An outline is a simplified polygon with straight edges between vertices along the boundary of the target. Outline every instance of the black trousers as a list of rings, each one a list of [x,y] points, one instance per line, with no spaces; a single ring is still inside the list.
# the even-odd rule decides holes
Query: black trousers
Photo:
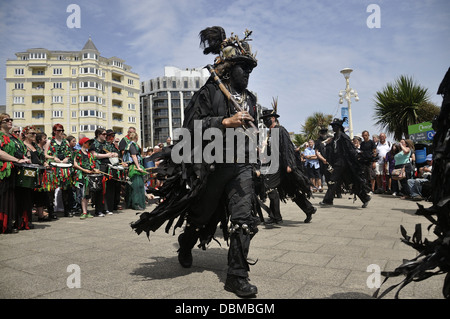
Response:
[[[293,199],[293,200],[297,205],[298,207],[302,209],[302,210],[305,214],[314,212],[314,207],[311,203],[306,197],[305,195],[301,193],[297,193]]]
[[[70,198],[72,190],[71,188],[67,189],[60,189],[61,193],[62,200],[64,208],[64,213],[66,213],[70,212],[71,208],[70,203]],[[55,190],[48,192],[46,192],[48,198],[47,207],[50,214],[54,214],[54,213]]]
[[[228,256],[228,274],[244,277],[248,277],[249,267],[247,261],[247,257],[250,245],[250,241],[257,229],[255,223],[255,219],[252,214],[254,189],[252,176],[253,172],[251,164],[216,164],[214,172],[209,175],[205,191],[199,199],[194,205],[188,219],[188,223],[200,227],[207,225],[218,208],[221,199],[225,197],[225,204],[230,215],[230,221],[232,225],[238,225],[238,229],[230,234],[230,240]],[[244,230],[247,225],[253,234]]]
[[[94,204],[95,208],[95,214],[99,214],[104,212],[105,208],[104,200],[103,189],[93,192],[90,193],[92,202]]]
[[[267,194],[268,197],[270,201],[270,212],[269,217],[280,222],[282,219],[280,207],[280,197],[277,189],[271,189]]]
[[[32,212],[33,202],[32,198],[33,190],[30,188],[16,187],[15,192],[16,208],[15,217],[16,225],[18,229],[27,229],[32,223]]]
[[[106,184],[105,205],[105,209],[111,212],[114,210],[117,210],[118,204],[120,203],[121,183],[121,182],[114,180],[109,180],[104,184]]]
[[[349,166],[342,162],[340,162],[333,166],[333,172],[331,175],[330,183],[327,191],[323,199],[324,203],[332,204],[335,195],[337,191],[341,186],[343,182],[345,175],[348,179],[349,174],[352,172]],[[368,201],[369,196],[365,190],[364,179],[356,178],[349,177],[352,178],[354,190],[362,202]]]

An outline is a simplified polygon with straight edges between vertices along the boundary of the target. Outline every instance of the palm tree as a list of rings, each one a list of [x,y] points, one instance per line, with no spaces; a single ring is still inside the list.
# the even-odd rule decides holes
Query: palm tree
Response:
[[[305,136],[302,134],[295,134],[294,136],[293,143],[298,147],[302,146],[307,140]]]
[[[331,115],[326,115],[320,112],[316,112],[311,116],[309,116],[306,120],[304,125],[302,125],[302,132],[303,132],[306,139],[307,140],[311,139],[315,140],[317,139],[319,135],[319,131],[321,127],[328,127],[329,123],[331,123],[333,116]]]
[[[426,120],[422,110],[424,106],[430,104],[430,97],[427,89],[419,85],[415,84],[412,78],[401,75],[393,84],[389,83],[386,86],[381,92],[376,92],[375,97],[375,114],[374,118],[377,125],[387,132],[393,134],[395,139],[399,140],[404,137],[409,139],[408,126],[420,123]]]

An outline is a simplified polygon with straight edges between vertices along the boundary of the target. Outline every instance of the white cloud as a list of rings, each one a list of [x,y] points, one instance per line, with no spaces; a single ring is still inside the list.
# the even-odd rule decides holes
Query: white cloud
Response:
[[[90,34],[103,57],[117,56],[122,58],[145,80],[162,75],[165,65],[181,67],[199,67],[213,62],[214,56],[204,56],[199,46],[198,32],[208,26],[221,25],[229,36],[231,32],[241,35],[246,28],[253,30],[253,50],[258,52],[259,66],[253,71],[249,87],[257,93],[261,104],[269,108],[273,97],[278,96],[282,124],[289,130],[298,132],[305,119],[315,111],[339,116],[338,92],[346,86],[340,71],[344,66],[354,68],[350,83],[359,93],[361,100],[353,103],[353,118],[356,133],[365,129],[376,131],[372,123],[373,97],[376,91],[403,74],[412,76],[421,85],[429,88],[435,103],[440,105],[441,99],[434,94],[449,65],[448,55],[450,51],[449,30],[450,5],[447,0],[420,0],[376,1],[381,9],[381,29],[369,29],[366,24],[368,4],[375,3],[371,0],[310,1],[306,0],[252,0],[217,1],[197,0],[144,1],[134,0],[98,1],[77,0],[82,10],[82,29],[70,30],[64,25],[68,14],[65,10],[70,1],[38,1],[22,0],[20,6],[11,1],[2,1],[0,5],[0,31],[1,59],[14,58],[14,53],[33,47],[45,47],[49,49],[80,50]],[[4,99],[4,85],[0,92],[0,98]],[[4,74],[4,62],[0,70]]]

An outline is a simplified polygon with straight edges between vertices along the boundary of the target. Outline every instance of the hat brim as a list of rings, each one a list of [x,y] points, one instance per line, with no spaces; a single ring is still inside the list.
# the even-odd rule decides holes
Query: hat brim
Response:
[[[236,55],[225,60],[236,63],[243,63],[250,66],[254,68],[257,66],[257,61],[254,59],[250,57],[243,55]]]
[[[275,113],[270,113],[272,114],[266,114],[261,116],[261,118],[265,118],[272,117],[278,118],[280,117],[279,115]]]

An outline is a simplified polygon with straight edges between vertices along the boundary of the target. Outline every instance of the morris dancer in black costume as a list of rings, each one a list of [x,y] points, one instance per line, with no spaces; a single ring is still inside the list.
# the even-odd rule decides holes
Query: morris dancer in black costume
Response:
[[[401,282],[385,289],[379,296],[381,298],[398,286],[395,298],[398,298],[400,290],[412,282],[418,282],[436,275],[446,274],[442,289],[443,298],[450,299],[450,193],[450,138],[450,84],[450,67],[440,85],[437,94],[444,96],[439,116],[434,120],[432,126],[436,133],[433,139],[433,163],[431,179],[432,189],[432,206],[428,208],[418,204],[419,208],[415,214],[425,216],[434,226],[434,235],[438,238],[432,241],[428,240],[422,240],[422,232],[421,225],[417,223],[415,233],[411,236],[407,235],[405,228],[401,227],[401,232],[404,238],[403,242],[417,250],[417,257],[411,260],[406,260],[392,272],[381,272],[386,277],[385,282],[389,277],[406,276]],[[373,296],[377,297],[379,292],[379,288]],[[427,229],[431,231],[431,226]]]
[[[263,110],[262,118],[266,127],[270,128],[269,135],[274,130],[278,130],[279,138],[279,168],[276,173],[263,175],[269,192],[268,196],[271,201],[271,206],[278,209],[272,212],[275,215],[269,219],[266,224],[281,223],[281,214],[279,209],[276,205],[276,201],[283,200],[284,202],[288,198],[292,199],[303,211],[307,217],[303,222],[310,223],[313,215],[317,210],[308,200],[311,195],[311,184],[309,180],[301,170],[297,163],[294,146],[290,139],[289,134],[285,128],[279,124],[278,120],[279,116],[276,112],[277,106],[276,101],[274,101],[273,110]],[[269,143],[269,149],[273,150]]]
[[[170,228],[174,220],[178,218],[175,228],[182,226],[186,222],[185,230],[178,238],[180,246],[177,256],[182,267],[191,267],[193,260],[191,251],[199,239],[203,249],[213,237],[218,224],[221,223],[225,239],[229,239],[228,268],[225,289],[243,297],[255,296],[258,288],[248,282],[249,263],[247,259],[251,239],[257,232],[257,219],[254,212],[253,164],[248,161],[248,148],[245,154],[246,160],[241,163],[235,155],[234,162],[206,164],[195,164],[184,162],[179,165],[171,161],[170,150],[174,151],[176,144],[156,154],[156,158],[165,158],[164,162],[155,170],[159,179],[164,179],[163,186],[155,193],[165,200],[152,211],[141,214],[140,219],[131,225],[137,233],[154,231],[167,221],[166,232]],[[229,134],[227,128],[239,128],[243,126],[254,125],[253,121],[256,117],[256,97],[247,90],[249,75],[258,62],[251,53],[247,38],[251,32],[246,31],[246,37],[241,41],[236,35],[227,39],[222,27],[211,27],[200,32],[201,44],[205,46],[204,54],[217,54],[212,75],[205,85],[194,95],[185,111],[185,120],[182,127],[190,129],[191,134],[211,128],[218,128],[224,135]],[[239,110],[226,93],[230,93],[239,103]],[[194,128],[194,120],[201,120],[202,128]],[[218,84],[217,75],[228,92],[224,92]],[[223,141],[224,153],[232,152]],[[228,217],[232,227],[227,229]]]
[[[327,161],[332,164],[333,170],[330,180],[328,189],[323,199],[319,204],[322,206],[329,206],[333,205],[333,200],[337,189],[342,183],[348,187],[351,183],[353,193],[360,198],[363,203],[362,207],[366,208],[371,198],[366,192],[365,181],[361,175],[361,165],[358,159],[355,147],[349,137],[344,133],[343,120],[335,119],[329,124],[332,126],[334,133],[334,137],[328,141],[330,143],[329,147],[331,147]]]

